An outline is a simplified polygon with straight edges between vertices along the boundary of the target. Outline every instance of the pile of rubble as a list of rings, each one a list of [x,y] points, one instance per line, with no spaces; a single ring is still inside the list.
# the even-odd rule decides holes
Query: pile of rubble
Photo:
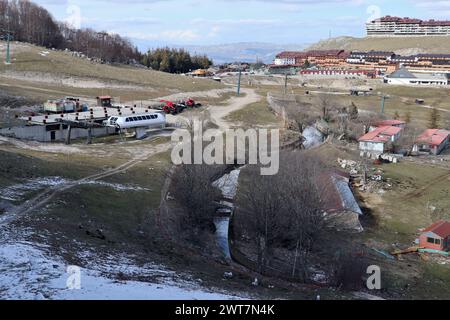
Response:
[[[385,192],[393,187],[389,179],[384,177],[384,173],[382,169],[373,167],[371,169],[370,167],[364,168],[364,165],[360,162],[355,161],[351,160],[347,160],[338,158],[338,163],[341,168],[345,170],[350,174],[354,181],[354,186],[358,188],[360,191],[375,192],[380,194],[384,194]]]
[[[361,163],[351,160],[347,160],[338,158],[338,160],[337,160],[341,168],[348,171],[351,176],[355,176],[359,174],[363,171],[361,167]]]

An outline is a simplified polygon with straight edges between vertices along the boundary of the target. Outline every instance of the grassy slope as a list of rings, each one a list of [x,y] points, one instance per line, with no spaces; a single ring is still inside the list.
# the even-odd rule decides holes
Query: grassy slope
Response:
[[[239,124],[238,127],[262,127],[266,126],[273,127],[278,127],[280,121],[272,111],[268,108],[268,104],[263,91],[258,91],[262,96],[261,101],[249,105],[244,108],[231,113],[225,119],[230,122],[234,123]]]
[[[69,53],[58,51],[50,51],[46,57],[39,54],[47,49],[30,45],[22,45],[15,50],[14,44],[12,48],[12,54],[13,64],[9,66],[0,63],[0,77],[3,73],[12,72],[34,74],[44,76],[44,80],[48,77],[56,76],[58,79],[63,78],[79,78],[93,80],[106,83],[113,83],[117,85],[132,86],[137,86],[132,90],[128,89],[122,91],[147,91],[147,96],[158,95],[160,92],[165,93],[185,91],[201,91],[219,88],[224,86],[211,80],[201,79],[194,79],[182,76],[144,69],[140,69],[127,66],[117,66],[105,65],[89,62],[88,60],[74,57]],[[40,88],[46,90],[58,92],[62,87],[62,91],[70,93],[72,92],[89,95],[92,95],[92,90],[79,88],[71,88],[67,86],[63,87],[57,84],[47,84],[43,82]],[[12,81],[0,78],[0,83],[26,86],[28,82],[36,81],[20,81],[16,80]],[[100,93],[101,89],[95,89],[95,92]],[[41,90],[41,93],[46,91]],[[30,88],[27,90],[34,90]]]
[[[428,226],[433,220],[449,218],[447,209],[450,205],[449,198],[450,186],[448,176],[450,172],[446,169],[427,165],[403,162],[399,165],[387,165],[380,167],[385,173],[385,178],[390,178],[393,188],[381,196],[375,195],[364,196],[367,206],[371,207],[377,223],[373,228],[368,228],[362,236],[369,247],[381,247],[388,251],[392,249],[392,244],[398,244],[402,249],[412,245],[418,234],[418,229]],[[405,261],[395,261],[381,260],[380,265],[385,272],[386,286],[398,292],[404,292],[400,298],[433,299],[448,299],[450,295],[450,287],[447,282],[450,277],[450,268],[448,264],[440,264],[435,261],[423,261],[415,255],[408,255],[403,257]],[[439,214],[431,215],[428,206],[434,206]]]
[[[384,37],[368,38],[338,37],[340,38],[335,38],[321,41],[309,47],[308,49],[333,49],[360,50],[364,51],[371,50],[378,50],[401,51],[407,49],[412,49],[418,52],[437,53],[446,53],[450,52],[450,42],[448,37],[414,37],[394,38]]]
[[[425,100],[425,105],[434,107],[450,111],[450,102],[449,104],[450,89],[442,88],[418,88],[410,87],[388,86],[380,84],[374,89],[375,93],[370,96],[361,96],[357,97],[348,95],[332,95],[330,99],[335,106],[349,106],[353,103],[361,110],[380,112],[381,108],[381,94],[390,96],[391,98],[386,100],[385,105],[385,111],[388,117],[393,117],[397,112],[403,120],[408,112],[410,112],[412,124],[420,130],[427,127],[430,117],[430,109],[425,108],[415,103],[415,99],[420,98]],[[306,95],[307,88],[297,88],[292,91],[300,96],[298,100],[307,103],[317,104],[317,95]],[[440,127],[448,127],[450,119],[450,112],[444,112],[440,111]]]

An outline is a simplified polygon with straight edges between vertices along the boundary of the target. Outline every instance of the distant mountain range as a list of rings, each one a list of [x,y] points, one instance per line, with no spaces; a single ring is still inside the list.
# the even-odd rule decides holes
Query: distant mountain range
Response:
[[[220,64],[228,62],[246,62],[253,63],[258,60],[267,63],[271,63],[277,54],[282,51],[291,50],[303,50],[307,45],[295,45],[291,44],[283,45],[267,43],[256,43],[242,43],[226,44],[206,46],[187,46],[185,47],[190,53],[205,54],[213,60],[215,64]]]
[[[285,44],[287,45],[257,42],[249,42],[201,46],[199,45],[189,45],[185,46],[168,44],[164,45],[157,43],[148,44],[141,41],[134,41],[143,52],[149,48],[155,48],[164,46],[184,48],[191,53],[205,54],[213,60],[215,64],[221,64],[229,62],[246,62],[253,63],[257,61],[257,59],[265,63],[271,63],[278,52],[289,50],[303,50],[308,44],[301,44],[297,45],[293,44]]]

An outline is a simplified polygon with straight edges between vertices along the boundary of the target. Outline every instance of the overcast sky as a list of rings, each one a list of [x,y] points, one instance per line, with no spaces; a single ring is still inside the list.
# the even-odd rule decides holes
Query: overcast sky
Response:
[[[243,42],[266,42],[280,44],[301,44],[314,42],[329,37],[330,32],[333,37],[342,35],[361,36],[365,34],[364,24],[368,19],[382,15],[396,15],[423,18],[432,18],[439,19],[450,18],[450,1],[431,0],[269,0],[91,0],[33,0],[37,3],[45,7],[59,20],[67,20],[77,26],[93,28],[121,34],[130,38],[140,45],[157,46],[166,44],[193,45],[206,45]]]

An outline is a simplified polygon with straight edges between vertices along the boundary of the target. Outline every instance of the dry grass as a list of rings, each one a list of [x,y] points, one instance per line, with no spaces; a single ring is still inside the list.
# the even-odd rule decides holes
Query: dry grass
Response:
[[[450,46],[449,37],[404,37],[403,38],[383,37],[370,38],[368,37],[362,38],[342,37],[321,41],[307,49],[341,49],[359,51],[379,50],[388,51],[396,51],[394,52],[409,50],[418,52],[437,53],[446,53],[450,52]]]
[[[223,88],[224,86],[214,81],[205,79],[197,79],[145,69],[141,69],[123,65],[109,65],[94,63],[85,59],[74,57],[69,53],[58,51],[50,51],[40,47],[24,44],[13,44],[12,49],[12,65],[0,64],[0,75],[11,73],[25,77],[20,81],[11,81],[11,79],[1,79],[1,84],[10,84],[10,89],[14,89],[14,84],[33,87],[32,82],[36,82],[33,88],[21,88],[37,92],[44,96],[56,93],[74,93],[92,96],[92,92],[107,94],[111,94],[111,90],[102,91],[101,89],[90,89],[88,83],[84,89],[60,85],[58,81],[69,78],[81,80],[97,81],[107,87],[116,87],[120,90],[114,90],[113,96],[123,95],[122,96],[132,95],[134,99],[144,98],[185,91],[203,91],[213,89]],[[50,52],[46,56],[40,55],[44,51]],[[123,86],[122,91],[119,86]]]
[[[267,103],[264,98],[260,101],[247,106],[244,108],[234,112],[225,118],[228,122],[239,124],[238,126],[250,127],[267,126],[272,126],[276,127],[280,124],[280,120],[276,116],[269,108]]]

